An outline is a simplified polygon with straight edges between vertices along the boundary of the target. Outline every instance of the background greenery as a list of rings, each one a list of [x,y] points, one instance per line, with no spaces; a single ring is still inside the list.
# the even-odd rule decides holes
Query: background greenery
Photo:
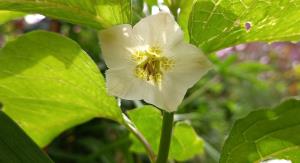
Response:
[[[192,135],[200,135],[193,139],[198,142],[187,154],[195,153],[187,162],[180,158],[184,154],[175,150],[171,151],[171,158],[178,157],[176,162],[214,163],[218,162],[223,144],[236,120],[245,116],[252,111],[272,107],[287,97],[298,96],[300,91],[300,43],[289,42],[271,43],[258,43],[238,44],[255,41],[258,36],[263,41],[292,40],[299,40],[297,29],[298,23],[294,17],[299,12],[297,2],[279,1],[270,7],[269,3],[247,4],[248,8],[243,15],[239,15],[245,5],[239,2],[234,6],[229,7],[225,2],[219,4],[219,8],[215,9],[216,4],[211,1],[199,0],[193,8],[192,1],[177,3],[165,1],[165,5],[169,5],[171,12],[176,13],[178,6],[182,10],[177,18],[186,33],[186,39],[189,39],[188,31],[194,36],[190,41],[203,48],[204,52],[209,52],[209,58],[215,65],[215,69],[208,74],[189,90],[175,118],[178,123],[180,133],[190,132],[188,138]],[[0,47],[22,35],[33,30],[42,29],[58,33],[68,37],[78,43],[83,50],[89,54],[102,73],[107,69],[102,59],[96,29],[108,27],[114,24],[131,20],[133,24],[159,7],[156,1],[147,0],[145,8],[141,0],[134,0],[132,6],[134,14],[118,14],[119,10],[129,8],[128,1],[124,1],[122,9],[118,5],[108,4],[115,8],[105,8],[104,1],[99,1],[99,10],[95,10],[88,4],[74,3],[68,8],[71,12],[62,16],[55,14],[64,11],[52,12],[51,8],[30,8],[30,6],[20,6],[19,11],[30,11],[41,12],[51,17],[31,25],[22,18],[23,13],[7,12],[0,13],[8,17],[1,16],[0,23],[5,23],[0,26]],[[84,118],[75,120],[81,123],[90,120],[86,123],[69,129],[62,134],[44,149],[55,162],[90,162],[116,163],[149,162],[143,152],[140,146],[126,128],[115,122],[103,119],[90,119],[94,117],[112,117],[112,114],[95,112],[98,116],[76,112]],[[152,122],[148,118],[152,133],[143,128],[143,124],[139,124],[138,110],[129,111],[129,115],[141,131],[145,131],[145,135],[154,147],[159,143],[154,138],[159,136],[159,115],[154,111],[148,108],[140,111],[149,111],[150,118],[157,119]],[[133,102],[122,100],[122,110],[130,110],[140,106],[144,103],[137,100]],[[1,58],[3,68],[7,68],[7,62],[15,69],[14,64],[22,62],[15,57]],[[10,1],[0,0],[0,7],[8,9],[17,9]],[[86,89],[82,76],[73,75],[77,84]],[[69,41],[46,35],[45,39],[52,38],[56,48],[55,42],[60,41],[68,42],[69,46],[76,46]],[[100,12],[111,13],[106,11],[114,11],[118,16],[107,14],[102,19],[98,19],[96,15],[104,15]],[[99,82],[89,89],[102,89],[100,77],[95,77]],[[86,13],[78,13],[74,10],[79,6],[84,6]],[[186,144],[190,144],[188,139],[183,142],[179,141],[179,149],[183,149]],[[50,140],[40,140],[40,144],[46,145]],[[16,101],[0,101],[17,105]],[[240,44],[239,45],[220,50],[230,45]],[[6,22],[14,17],[20,19],[13,21]],[[43,55],[38,53],[41,49],[36,49],[36,56]],[[51,62],[55,67],[60,62]],[[12,81],[1,81],[8,85]],[[84,26],[71,24],[66,22],[86,25]],[[94,105],[92,100],[86,106]],[[58,1],[61,5],[65,5],[64,1]],[[74,74],[78,73],[78,69],[74,68]],[[251,15],[252,12],[263,16]],[[37,69],[40,73],[47,70]],[[209,20],[204,25],[202,20]],[[68,118],[77,117],[69,114]],[[25,105],[20,101],[18,106]],[[90,67],[96,69],[91,62]],[[63,87],[62,92],[69,89]],[[190,130],[189,126],[193,126],[194,130]],[[115,104],[110,105],[116,110]],[[90,62],[86,57],[84,62]],[[287,26],[291,30],[284,30]],[[31,123],[40,123],[38,120]],[[28,73],[34,74],[36,70]],[[75,18],[71,15],[78,14]],[[194,19],[189,19],[191,14]],[[278,14],[279,10],[285,10]],[[276,31],[270,31],[276,27]],[[37,38],[42,42],[43,38]],[[82,98],[90,98],[83,95]],[[119,117],[116,111],[115,117]],[[69,128],[75,124],[63,128]],[[283,12],[286,17],[281,16]],[[263,21],[264,17],[269,19]],[[55,73],[53,77],[58,77]],[[71,53],[67,51],[66,55]]]

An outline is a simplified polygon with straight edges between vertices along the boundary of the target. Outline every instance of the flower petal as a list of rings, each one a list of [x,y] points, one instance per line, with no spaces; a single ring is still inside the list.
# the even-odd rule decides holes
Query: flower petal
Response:
[[[200,49],[191,44],[188,44],[183,41],[167,51],[167,56],[171,58],[175,61],[174,67],[169,71],[168,70],[167,75],[171,75],[172,76],[176,75],[181,76],[180,82],[190,87],[195,84],[195,82],[199,80],[206,72],[213,68],[213,65],[208,59],[201,51]]]
[[[177,82],[178,78],[180,81],[181,77],[179,76],[165,76],[165,78],[162,84],[162,98],[164,101],[164,107],[161,108],[169,112],[173,112],[177,110],[184,97],[186,93],[188,88],[186,86],[179,82]]]
[[[109,68],[118,68],[123,67],[129,64],[131,64],[131,56],[132,52],[130,51],[132,47],[136,46],[136,41],[133,36],[132,29],[131,25],[125,24],[124,25],[120,25],[104,30],[103,29],[100,33],[100,39],[102,52],[105,62]]]
[[[169,76],[165,76],[164,80],[163,80],[161,89],[159,89],[159,88],[149,84],[145,87],[144,88],[144,94],[142,94],[142,99],[146,101],[148,103],[152,104],[161,109],[169,112],[173,112],[177,110],[177,108],[183,99],[185,94],[187,90],[187,88],[179,82],[173,81],[175,80],[182,77],[176,76],[175,77]],[[178,78],[174,78],[177,77],[179,77]]]
[[[162,94],[162,92],[155,86],[150,84],[145,81],[138,78],[133,75],[132,71],[128,71],[128,69],[110,69],[106,71],[106,76],[108,93],[115,96],[128,100],[140,100],[142,99],[149,103],[154,105],[160,108],[164,108],[165,107],[164,100]]]
[[[183,40],[183,33],[179,26],[174,19],[169,13],[165,13],[163,12],[158,14],[146,17],[140,21],[133,27],[133,31],[137,38],[143,42],[145,44],[151,46],[159,46],[163,45],[163,47],[171,47],[178,42],[182,40]]]
[[[174,47],[168,51],[168,56],[175,60],[174,67],[169,71],[165,73],[163,81],[162,86],[163,97],[165,101],[165,106],[167,111],[175,111],[183,99],[186,93],[187,89],[191,87],[208,71],[212,68],[212,64],[210,62],[197,47],[187,43],[181,42]]]
[[[129,69],[110,69],[106,71],[106,76],[108,93],[112,95],[117,96],[123,99],[132,100],[140,100],[145,98],[143,97],[148,97],[152,98],[153,95],[152,90],[156,88],[146,82],[134,76],[132,68],[127,68]]]

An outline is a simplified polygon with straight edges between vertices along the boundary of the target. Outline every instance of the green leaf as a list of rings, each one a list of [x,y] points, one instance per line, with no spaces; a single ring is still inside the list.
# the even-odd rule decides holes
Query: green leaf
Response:
[[[0,25],[5,23],[11,20],[19,18],[25,15],[25,14],[20,12],[6,11],[1,11],[0,9]]]
[[[253,0],[242,1],[234,0],[220,0],[216,1],[208,0],[197,0],[194,6],[190,17],[189,28],[191,40],[194,44],[202,48],[204,52],[209,53],[219,50],[223,48],[243,43],[259,41],[271,42],[278,41],[300,41],[300,23],[299,19],[300,9],[300,1],[278,0],[265,0],[261,1]]]
[[[235,162],[240,163],[258,163],[261,161],[269,159],[286,159],[296,163],[296,162],[300,162],[300,147],[299,149],[300,138],[298,133],[300,133],[300,119],[298,118],[300,114],[300,100],[289,99],[273,109],[265,109],[252,112],[244,118],[237,121],[233,127],[229,136],[225,143],[222,154],[220,163],[230,163]]]
[[[131,0],[68,0],[45,0],[41,1],[29,0],[0,0],[0,9],[5,10],[9,10],[27,12],[31,12],[40,13],[50,17],[60,19],[76,24],[86,25],[97,29],[110,27],[110,26],[118,24],[131,23]]]
[[[155,5],[157,5],[158,1],[156,0],[144,0],[146,4],[150,7],[154,6]],[[150,9],[151,9],[152,8],[150,8]]]
[[[145,13],[143,12],[144,6],[144,0],[132,0],[132,22],[131,24],[133,25],[137,23],[141,19],[144,17],[145,17]]]
[[[186,160],[191,158],[197,154],[202,154],[204,149],[204,143],[202,139],[198,136],[194,130],[188,123],[182,122],[177,122],[174,128],[169,157],[171,159],[175,159],[181,161]],[[156,155],[158,151],[161,129],[162,123],[162,119],[161,112],[157,109],[151,106],[144,106],[144,107],[128,111],[129,116],[134,123],[138,129],[145,137],[151,145]],[[144,153],[143,147],[138,140],[132,137],[133,141],[133,146],[132,144],[131,150],[138,153]]]
[[[43,153],[35,143],[23,132],[21,128],[4,113],[0,110],[0,132],[1,130],[0,139],[0,162],[11,163],[24,162],[24,163],[28,162],[41,163],[53,163],[48,157],[45,153]]]
[[[178,22],[181,27],[182,28],[184,32],[184,36],[186,40],[189,40],[189,35],[188,26],[190,14],[192,10],[194,0],[181,0],[179,5],[180,11],[179,15],[178,16]]]
[[[57,34],[41,31],[37,31],[25,35],[12,42],[8,43],[4,48],[0,50],[0,100],[4,106],[4,111],[23,128],[30,137],[40,146],[46,146],[52,139],[65,130],[76,125],[87,121],[95,117],[103,117],[122,122],[121,112],[116,103],[115,99],[106,94],[105,83],[97,67],[86,53],[73,41]]]

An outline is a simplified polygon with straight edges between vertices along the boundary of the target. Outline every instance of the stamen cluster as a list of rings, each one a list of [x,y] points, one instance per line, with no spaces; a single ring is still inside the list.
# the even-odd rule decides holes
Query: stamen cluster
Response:
[[[163,73],[171,69],[174,65],[175,64],[173,60],[163,56],[161,48],[154,46],[142,51],[140,50],[135,52],[132,56],[132,58],[137,65],[134,71],[136,77],[149,82],[151,83],[159,86],[161,82],[163,77]]]

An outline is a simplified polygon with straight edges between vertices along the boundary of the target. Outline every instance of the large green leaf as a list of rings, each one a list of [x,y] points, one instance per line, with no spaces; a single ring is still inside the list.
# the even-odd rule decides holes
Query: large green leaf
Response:
[[[86,25],[98,29],[104,27],[109,27],[116,24],[131,23],[131,0],[44,0],[40,1],[32,0],[0,0],[0,9],[5,10],[21,11],[26,12],[31,12],[40,13],[45,15],[51,17],[64,20],[72,23]]]
[[[46,154],[44,154],[34,142],[23,132],[21,128],[4,113],[0,110],[0,132],[1,130],[0,139],[0,162],[5,163],[15,163],[22,162],[27,163],[31,162],[38,163],[52,163],[52,161],[48,158]]]
[[[204,145],[203,140],[199,137],[191,126],[187,123],[183,122],[180,122],[175,125],[171,144],[170,153],[170,159],[174,159],[183,161],[191,158],[197,154],[203,153]],[[138,129],[145,137],[151,145],[155,153],[157,154],[159,145],[161,129],[162,125],[162,118],[161,114],[159,110],[151,106],[144,106],[144,107],[128,111],[129,116],[134,123]],[[133,141],[133,146],[132,144],[131,150],[138,153],[143,153],[144,149],[138,140],[132,137]]]
[[[259,1],[255,0],[218,0],[214,1],[210,0],[197,0],[194,6],[190,17],[189,28],[191,40],[194,44],[202,48],[205,52],[209,53],[220,49],[242,43],[258,41],[274,42],[275,41],[300,41],[300,17],[299,19],[300,11],[300,1],[296,0],[292,1],[288,0],[263,0]]]
[[[22,16],[25,14],[20,12],[6,11],[1,11],[0,9],[0,24],[3,24],[11,20],[22,17]]]
[[[300,139],[299,135],[300,131],[300,101],[291,99],[284,102],[275,108],[273,109],[266,109],[252,112],[244,118],[236,122],[224,146],[220,163],[230,163],[234,162],[239,163],[258,163],[261,161],[269,159],[286,159],[296,163],[300,161],[300,147],[299,149]]]
[[[121,122],[121,113],[114,98],[107,95],[105,88],[104,80],[97,67],[86,53],[73,41],[57,34],[41,31],[37,31],[25,35],[12,42],[8,43],[4,48],[0,50],[0,101],[4,106],[4,111],[22,127],[26,132],[38,145],[43,146],[47,145],[52,139],[66,129],[78,124],[85,122],[95,117],[102,117],[107,118]]]
[[[189,40],[189,34],[188,27],[189,17],[192,10],[194,0],[181,0],[179,4],[180,12],[178,16],[178,22],[181,27],[182,28],[184,32],[184,36],[186,40]]]

